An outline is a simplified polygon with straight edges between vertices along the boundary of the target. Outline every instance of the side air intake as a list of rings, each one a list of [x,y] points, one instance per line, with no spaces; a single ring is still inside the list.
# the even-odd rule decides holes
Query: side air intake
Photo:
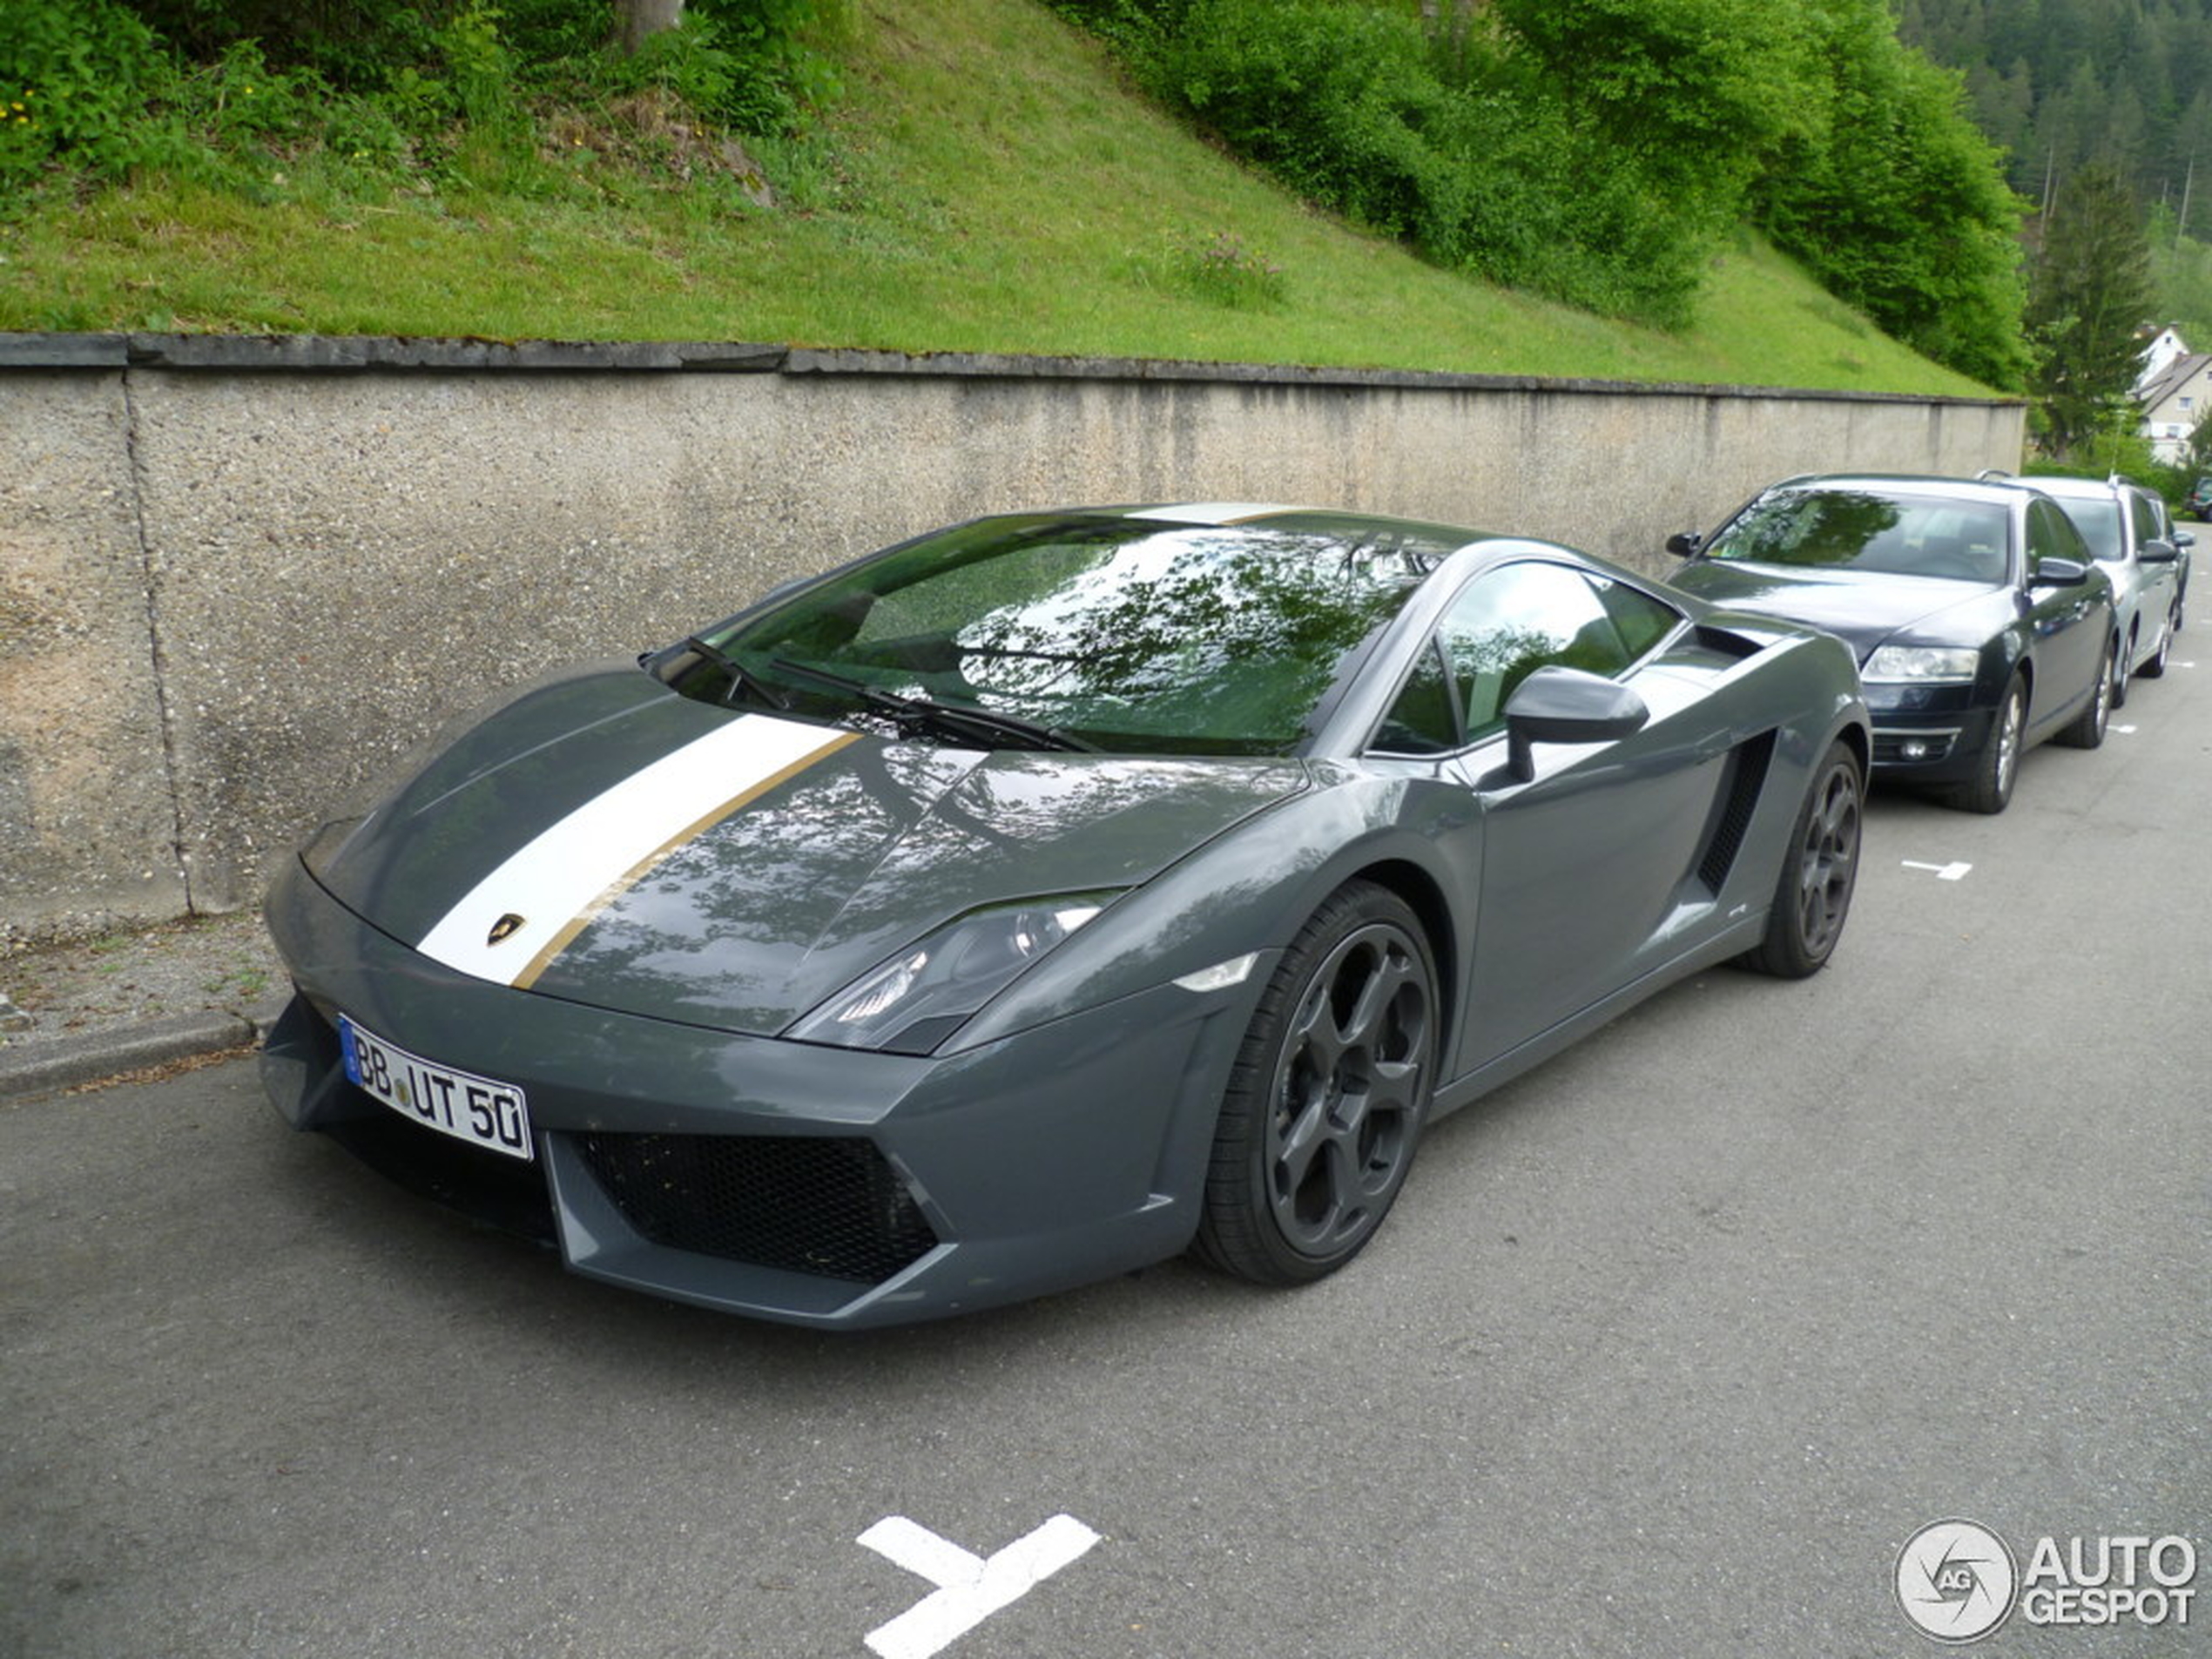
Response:
[[[1767,777],[1777,735],[1771,729],[1740,744],[1729,757],[1730,773],[1725,787],[1721,810],[1697,872],[1699,880],[1716,896],[1722,889],[1740,851]]]

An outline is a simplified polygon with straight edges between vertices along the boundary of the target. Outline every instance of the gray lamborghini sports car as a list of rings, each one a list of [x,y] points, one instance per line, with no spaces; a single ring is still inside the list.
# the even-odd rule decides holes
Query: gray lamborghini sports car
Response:
[[[1255,1281],[1293,1285],[1339,1268],[1375,1232],[1428,1125],[1677,977],[1730,957],[1784,975],[1816,971],[1837,943],[1852,891],[1870,730],[1850,651],[1816,631],[1725,611],[1557,545],[1344,513],[1217,505],[1099,509],[988,518],[928,535],[786,589],[664,650],[545,681],[455,739],[366,818],[327,826],[274,885],[267,915],[299,988],[263,1061],[279,1108],[444,1201],[556,1244],[574,1270],[677,1298],[793,1323],[853,1327],[948,1315],[1095,1279],[1185,1251]]]

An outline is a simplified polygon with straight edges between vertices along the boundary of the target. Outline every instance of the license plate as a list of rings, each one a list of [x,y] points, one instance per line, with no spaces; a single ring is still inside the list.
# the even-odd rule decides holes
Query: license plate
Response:
[[[412,1121],[461,1140],[526,1161],[534,1157],[525,1093],[519,1086],[432,1062],[381,1038],[341,1013],[338,1021],[344,1069],[350,1082]]]

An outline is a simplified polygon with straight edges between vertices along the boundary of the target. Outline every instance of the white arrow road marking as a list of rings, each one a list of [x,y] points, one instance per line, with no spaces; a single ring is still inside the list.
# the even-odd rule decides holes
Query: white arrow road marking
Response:
[[[860,1535],[856,1542],[941,1587],[908,1611],[866,1635],[866,1644],[882,1659],[927,1659],[1089,1551],[1099,1540],[1099,1534],[1062,1513],[985,1560],[898,1514],[883,1519]]]
[[[1934,872],[1940,880],[1955,881],[1963,878],[1973,867],[1969,862],[1955,862],[1946,865],[1939,865],[1907,860],[1901,861],[1904,867]]]

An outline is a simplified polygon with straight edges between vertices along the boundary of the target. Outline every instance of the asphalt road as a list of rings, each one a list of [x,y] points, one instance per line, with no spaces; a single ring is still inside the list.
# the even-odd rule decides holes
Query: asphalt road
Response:
[[[1854,918],[1831,969],[1804,985],[1717,971],[1670,991],[1569,1054],[1435,1129],[1390,1226],[1354,1269],[1299,1294],[1258,1293],[1182,1264],[1001,1313],[884,1335],[831,1338],[752,1325],[598,1287],[392,1191],[331,1145],[285,1130],[240,1063],[147,1086],[0,1108],[0,1655],[853,1656],[934,1586],[856,1539],[895,1515],[988,1558],[1065,1514],[1098,1541],[949,1645],[953,1656],[1907,1656],[1943,1651],[1906,1623],[1891,1588],[1900,1545],[1925,1522],[1966,1515],[2003,1534],[2027,1568],[2038,1537],[2185,1536],[2212,1562],[2211,1325],[2212,1092],[2212,627],[2199,625],[2164,682],[2140,685],[2102,752],[2035,751],[2009,813],[1991,820],[1878,796]],[[1980,1648],[1990,1655],[2146,1656],[2205,1650],[2209,1605],[2187,1628],[2040,1629],[2017,1615]]]

